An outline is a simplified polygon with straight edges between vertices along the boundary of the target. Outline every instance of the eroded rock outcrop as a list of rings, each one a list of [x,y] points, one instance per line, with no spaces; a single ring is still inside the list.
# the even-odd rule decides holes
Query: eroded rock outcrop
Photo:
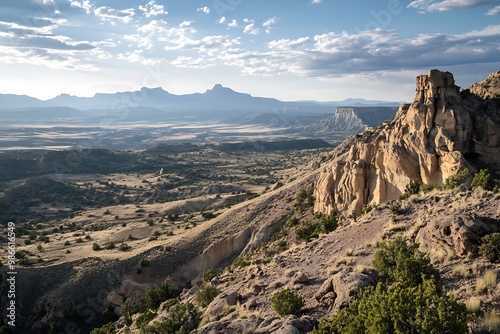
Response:
[[[500,154],[493,154],[500,149],[500,124],[497,100],[483,100],[481,95],[492,95],[484,90],[494,91],[498,89],[490,84],[478,83],[475,89],[462,95],[451,73],[431,70],[428,75],[417,76],[415,101],[408,105],[401,105],[394,119],[384,123],[372,131],[367,131],[349,140],[349,146],[341,145],[333,152],[333,160],[324,166],[315,185],[315,211],[328,213],[335,208],[346,216],[353,213],[359,214],[364,206],[373,203],[380,203],[396,198],[404,192],[406,186],[413,180],[426,184],[441,183],[447,178],[465,168],[473,169],[487,165],[500,166]],[[482,92],[480,97],[473,92]]]

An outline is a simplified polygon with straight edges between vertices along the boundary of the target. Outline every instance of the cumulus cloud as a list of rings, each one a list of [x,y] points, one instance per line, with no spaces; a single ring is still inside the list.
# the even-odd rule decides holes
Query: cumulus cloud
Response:
[[[268,43],[268,45],[269,49],[290,50],[294,50],[304,46],[306,43],[310,41],[310,37],[304,37],[297,39],[293,40],[289,39],[285,39],[275,40]]]
[[[154,66],[162,62],[164,60],[157,58],[147,57],[143,56],[143,50],[133,50],[135,51],[131,51],[118,54],[117,58],[121,60],[124,60],[128,62],[135,63],[139,63],[143,65],[152,66]]]
[[[46,49],[24,48],[17,48],[0,46],[0,62],[7,64],[22,64],[42,66],[58,70],[70,70],[93,71],[97,71],[97,68],[91,64],[83,64],[74,53],[70,51],[64,51],[64,52]]]
[[[457,9],[466,8],[473,8],[481,6],[493,4],[494,0],[445,0],[441,1],[433,0],[416,0],[411,2],[408,6],[410,8],[415,8],[419,10],[419,12],[445,11],[449,11]]]
[[[197,12],[202,12],[206,14],[209,14],[210,12],[210,8],[206,6],[204,7],[199,8],[198,7]]]
[[[180,28],[185,28],[192,27],[194,25],[194,21],[184,21],[180,24],[179,25]]]
[[[226,21],[226,17],[224,16],[222,16],[218,21],[219,24],[224,24]]]
[[[151,0],[144,6],[141,5],[137,8],[143,12],[144,12],[144,16],[148,18],[153,16],[164,15],[168,14],[163,5],[160,5],[155,2],[155,0]]]
[[[187,56],[179,56],[170,63],[178,67],[185,68],[198,68],[198,69],[211,67],[215,66],[215,62],[213,60],[199,57],[200,58],[195,58]]]
[[[500,15],[500,5],[498,6],[497,6],[489,10],[486,14],[487,15]]]
[[[459,35],[429,34],[422,34],[412,38],[404,38],[395,31],[385,30],[366,31],[352,34],[347,32],[318,34],[312,38],[304,37],[295,40],[287,39],[276,40],[268,43],[268,50],[262,51],[241,50],[237,53],[229,54],[221,53],[221,58],[224,62],[241,68],[243,73],[265,75],[273,75],[281,73],[291,73],[301,76],[324,77],[331,77],[353,73],[368,73],[381,70],[394,71],[416,68],[429,68],[443,66],[463,65],[477,63],[498,62],[497,55],[500,44],[500,24],[483,29]]]
[[[228,25],[228,27],[235,28],[239,27],[238,22],[237,24],[237,20],[232,20]]]
[[[320,4],[321,2],[321,0],[311,0],[311,4]]]
[[[123,23],[127,23],[131,21],[135,15],[135,10],[132,8],[121,10],[115,9],[108,7],[103,6],[94,10],[94,14],[98,17],[104,20],[119,20],[125,22]]]
[[[244,33],[252,35],[256,35],[259,33],[260,29],[256,27],[255,26],[255,21],[246,18],[242,21],[246,24],[243,31]]]
[[[88,0],[80,1],[76,1],[74,0],[70,2],[70,6],[80,8],[84,10],[87,14],[90,14],[94,7],[92,3]]]
[[[261,25],[265,28],[265,32],[268,34],[270,33],[273,27],[276,23],[277,21],[276,17],[273,17],[268,19]]]

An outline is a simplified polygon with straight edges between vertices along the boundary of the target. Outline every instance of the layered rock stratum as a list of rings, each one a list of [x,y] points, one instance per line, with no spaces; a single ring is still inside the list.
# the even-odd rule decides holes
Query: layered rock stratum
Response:
[[[349,139],[333,151],[331,162],[323,166],[319,177],[315,185],[315,211],[327,213],[334,209],[346,215],[359,214],[364,206],[398,198],[410,182],[415,181],[425,184],[440,184],[447,178],[466,168],[473,170],[484,167],[489,167],[497,170],[500,165],[500,117],[498,113],[500,103],[499,94],[500,72],[495,72],[486,79],[461,92],[451,73],[432,70],[426,75],[421,75],[417,77],[415,98],[411,104],[401,105],[394,119],[384,123],[375,129]]]

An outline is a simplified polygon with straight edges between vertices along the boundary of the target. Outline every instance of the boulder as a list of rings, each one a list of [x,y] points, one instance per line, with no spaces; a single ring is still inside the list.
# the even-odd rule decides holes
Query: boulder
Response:
[[[360,290],[365,287],[376,283],[375,279],[367,274],[343,271],[334,275],[323,283],[314,296],[318,301],[331,306],[334,310],[338,310],[343,307],[347,306]]]
[[[237,292],[232,292],[228,294],[222,293],[215,298],[208,306],[205,312],[205,314],[209,316],[214,317],[221,315],[224,311],[226,309],[231,306],[235,306],[240,299],[241,301],[241,295]]]

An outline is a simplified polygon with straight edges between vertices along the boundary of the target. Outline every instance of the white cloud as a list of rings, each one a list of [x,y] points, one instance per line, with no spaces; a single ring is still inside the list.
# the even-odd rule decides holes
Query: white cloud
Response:
[[[263,23],[263,27],[268,27],[272,25],[275,25],[276,23],[276,17],[273,17],[268,19]]]
[[[125,22],[123,23],[127,23],[131,21],[135,15],[135,10],[132,8],[121,10],[119,10],[107,7],[102,6],[94,10],[94,14],[98,17],[104,20],[119,20]]]
[[[163,5],[156,4],[155,0],[151,0],[145,6],[139,5],[139,10],[143,11],[145,16],[148,18],[153,16],[164,15],[168,14]]]
[[[210,8],[206,6],[204,7],[199,8],[198,7],[197,12],[202,12],[206,14],[209,14],[210,12]]]
[[[261,25],[265,28],[265,32],[268,34],[270,33],[277,21],[276,17],[273,17],[268,19]]]
[[[242,21],[249,24],[245,25],[243,32],[247,34],[253,35],[257,35],[259,33],[260,29],[255,27],[255,20],[245,19]]]
[[[221,52],[217,57],[226,65],[239,67],[243,73],[258,75],[274,75],[288,73],[300,76],[322,78],[326,78],[345,75],[352,73],[370,73],[376,71],[400,71],[400,70],[457,66],[461,65],[498,62],[498,49],[500,49],[500,24],[480,30],[458,35],[430,34],[424,34],[411,38],[404,38],[395,31],[382,30],[368,31],[353,34],[345,32],[341,33],[329,33],[317,35],[313,38],[303,37],[295,40],[284,39],[268,42],[268,51],[263,51],[235,49],[231,52]],[[309,42],[314,43],[308,47]]]
[[[311,0],[311,4],[320,4],[321,2],[321,0]]]
[[[408,6],[410,8],[414,8],[418,9],[422,13],[426,12],[439,11],[449,11],[457,9],[466,8],[473,8],[486,5],[492,4],[495,0],[445,0],[441,1],[433,0],[416,0],[411,2]]]
[[[184,28],[193,27],[194,25],[194,21],[183,21],[179,26],[180,28]]]
[[[239,27],[238,22],[237,24],[237,20],[232,20],[228,25],[228,27],[236,28]]]
[[[224,16],[222,16],[218,21],[219,24],[224,24],[226,21],[226,17]]]
[[[288,50],[292,50],[297,49],[303,46],[308,42],[310,41],[310,37],[304,37],[297,39],[293,40],[289,39],[285,39],[275,40],[268,43],[268,45],[269,49]]]
[[[212,60],[205,58],[196,58],[185,56],[179,56],[170,63],[178,67],[185,68],[206,68],[210,67],[215,66],[215,62]]]
[[[92,3],[90,1],[86,0],[82,1],[71,1],[70,4],[73,7],[75,7],[83,9],[88,15],[92,11],[94,7]]]
[[[59,70],[77,70],[89,72],[97,71],[98,69],[94,65],[83,62],[71,51],[52,50],[25,48],[17,48],[0,46],[0,63],[13,64],[19,64],[34,65]]]
[[[498,6],[497,6],[489,10],[486,14],[487,15],[500,15],[500,5]]]
[[[168,27],[168,23],[166,21],[162,20],[152,20],[147,24],[142,26],[137,29],[139,32],[148,33],[159,31],[161,31],[167,28]]]
[[[124,60],[128,62],[135,63],[139,63],[143,65],[152,66],[154,66],[164,61],[161,59],[148,57],[144,57],[143,54],[143,50],[135,50],[133,51],[118,54],[117,58],[121,60]]]

